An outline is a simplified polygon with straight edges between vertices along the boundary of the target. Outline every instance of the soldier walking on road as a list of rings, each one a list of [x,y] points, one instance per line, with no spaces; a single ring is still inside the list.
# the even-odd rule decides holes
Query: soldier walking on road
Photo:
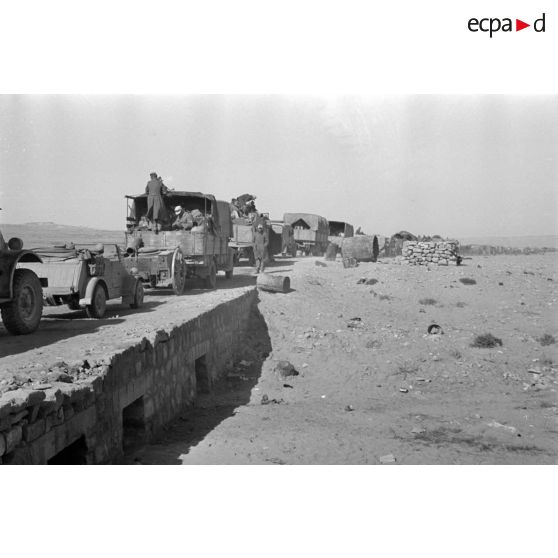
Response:
[[[162,179],[158,177],[157,173],[153,172],[150,175],[150,179],[146,186],[146,193],[148,196],[148,207],[146,216],[153,224],[156,235],[160,229],[159,223],[166,217],[166,211],[163,196],[168,193],[168,189],[163,183]]]
[[[263,273],[265,268],[265,264],[268,256],[268,246],[269,242],[267,234],[264,232],[264,228],[262,224],[259,224],[255,232],[254,239],[254,254],[256,261],[256,274]]]

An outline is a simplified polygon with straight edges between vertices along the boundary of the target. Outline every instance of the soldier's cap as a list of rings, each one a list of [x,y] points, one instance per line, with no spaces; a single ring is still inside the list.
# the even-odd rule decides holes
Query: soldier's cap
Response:
[[[175,213],[178,213],[182,211],[182,207],[180,206],[176,206],[174,209]]]
[[[262,229],[263,231],[263,225],[261,224],[260,223],[257,227],[258,229]]]

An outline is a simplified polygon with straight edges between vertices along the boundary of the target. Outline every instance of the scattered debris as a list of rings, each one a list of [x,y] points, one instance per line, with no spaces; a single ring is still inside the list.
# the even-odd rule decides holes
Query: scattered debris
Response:
[[[351,405],[346,405],[344,409],[347,413],[348,412],[354,411],[354,407]]]
[[[354,317],[349,320],[347,324],[347,327],[352,329],[359,328],[363,327],[362,320],[362,318],[358,317]]]
[[[393,454],[388,454],[380,457],[379,459],[381,464],[387,464],[396,462],[396,459]]]
[[[284,388],[289,388],[293,389],[293,386],[289,384],[285,383],[283,385]]]
[[[264,394],[261,399],[261,405],[275,404],[279,404],[284,403],[284,399],[269,399],[268,395]]]
[[[432,324],[428,326],[427,333],[430,335],[440,335],[444,333],[441,327],[437,324]]]
[[[298,376],[299,372],[295,368],[289,361],[285,361],[281,360],[276,363],[274,370],[280,377],[285,378],[293,376]]]
[[[497,428],[504,429],[508,431],[513,434],[517,433],[517,428],[516,428],[512,426],[505,425],[495,421],[491,421],[493,422],[487,423],[487,426]]]
[[[499,282],[498,285],[500,286],[504,286],[504,283],[503,282]]]
[[[432,298],[424,298],[419,300],[419,304],[424,305],[436,305],[438,301]]]
[[[543,346],[547,346],[556,343],[556,340],[554,336],[549,334],[544,334],[544,335],[536,340]]]
[[[408,389],[406,388],[399,388],[399,391],[403,393],[408,393]]]
[[[490,333],[480,335],[476,336],[476,337],[471,346],[477,348],[492,348],[498,346],[503,346],[503,343],[501,339],[494,336]]]
[[[358,262],[355,258],[345,258],[341,261],[343,261],[343,267],[346,268],[351,268],[358,267],[359,263]]]
[[[424,428],[420,427],[414,427],[411,431],[412,434],[419,435],[425,433],[426,431]]]
[[[477,283],[475,279],[465,277],[459,279],[460,282],[465,285],[474,285]]]

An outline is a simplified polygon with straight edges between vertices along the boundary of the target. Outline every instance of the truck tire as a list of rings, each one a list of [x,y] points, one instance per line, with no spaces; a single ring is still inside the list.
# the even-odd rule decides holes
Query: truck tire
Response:
[[[173,290],[176,295],[182,295],[185,289],[186,277],[186,266],[184,261],[184,257],[180,249],[181,248],[177,248],[173,255],[171,267],[172,284]]]
[[[139,308],[143,305],[144,295],[144,290],[142,282],[140,279],[137,279],[135,288],[134,293],[134,299],[130,306],[133,310]]]
[[[94,289],[92,297],[92,304],[86,306],[86,313],[89,318],[100,319],[104,317],[106,310],[106,304],[107,296],[104,288],[101,283],[97,283]]]
[[[216,281],[217,271],[215,261],[212,259],[209,265],[208,274],[204,281],[204,285],[206,289],[216,289]]]
[[[7,330],[14,335],[28,334],[36,330],[41,320],[43,304],[42,297],[42,288],[39,280],[36,274],[32,271],[28,269],[16,269],[14,274],[13,287],[13,300],[9,303],[3,306],[1,312],[3,322]]]

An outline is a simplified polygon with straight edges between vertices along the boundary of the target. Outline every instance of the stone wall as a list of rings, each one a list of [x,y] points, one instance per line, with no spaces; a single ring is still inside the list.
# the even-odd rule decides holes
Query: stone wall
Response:
[[[92,366],[85,360],[71,365],[61,362],[52,367],[45,381],[4,393],[0,398],[0,464],[85,463],[89,464],[116,462],[122,454],[124,445],[150,440],[168,423],[192,403],[199,391],[210,391],[213,384],[236,358],[242,336],[247,329],[250,313],[257,300],[257,289],[251,289],[236,299],[223,303],[168,331],[160,330],[147,337],[130,341],[130,346],[109,356],[103,364]]]
[[[436,242],[430,241],[426,242],[416,241],[407,241],[403,243],[402,254],[404,263],[412,265],[439,265],[443,266],[452,265],[457,265],[458,261],[459,242],[455,241],[446,241]]]

